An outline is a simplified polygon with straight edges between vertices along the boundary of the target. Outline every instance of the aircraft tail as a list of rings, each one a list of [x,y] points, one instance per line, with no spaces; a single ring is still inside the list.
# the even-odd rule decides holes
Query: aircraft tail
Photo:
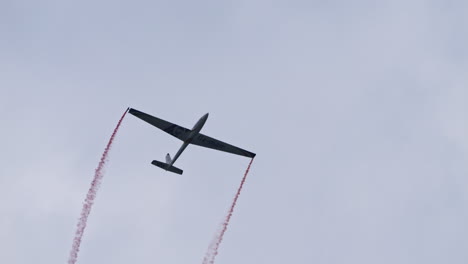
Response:
[[[172,160],[170,155],[171,154],[167,153],[166,158],[166,163],[169,164],[170,164]]]
[[[170,171],[174,173],[182,175],[183,171],[183,170],[180,169],[173,166],[171,166],[167,163],[161,162],[153,159],[152,164],[163,169],[167,171]]]

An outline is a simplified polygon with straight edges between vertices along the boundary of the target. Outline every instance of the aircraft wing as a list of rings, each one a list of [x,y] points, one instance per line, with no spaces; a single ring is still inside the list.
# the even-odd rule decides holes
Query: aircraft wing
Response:
[[[185,141],[188,137],[191,131],[190,129],[185,128],[164,120],[158,118],[142,112],[135,109],[130,108],[129,113],[141,119],[154,126],[175,137],[183,141]]]
[[[230,153],[239,155],[253,158],[257,154],[242,149],[232,145],[223,142],[200,133],[192,140],[191,144],[213,149]]]

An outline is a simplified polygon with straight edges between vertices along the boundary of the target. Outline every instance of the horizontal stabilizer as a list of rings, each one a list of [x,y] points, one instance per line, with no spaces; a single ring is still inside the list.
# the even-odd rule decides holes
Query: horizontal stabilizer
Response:
[[[179,174],[181,175],[183,172],[184,171],[180,169],[173,166],[169,166],[169,164],[155,160],[154,161],[153,159],[152,164],[163,169],[167,171],[170,171],[174,173]]]

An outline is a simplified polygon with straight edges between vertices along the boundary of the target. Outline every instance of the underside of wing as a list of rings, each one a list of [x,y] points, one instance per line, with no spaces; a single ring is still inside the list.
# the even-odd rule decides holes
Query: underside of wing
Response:
[[[135,109],[130,108],[129,113],[141,119],[154,126],[175,137],[183,141],[187,140],[189,133],[190,135],[191,130],[161,119],[142,112]]]
[[[204,147],[213,149],[230,153],[253,158],[256,154],[248,151],[229,144],[223,142],[200,133],[195,137],[191,143],[192,144]]]

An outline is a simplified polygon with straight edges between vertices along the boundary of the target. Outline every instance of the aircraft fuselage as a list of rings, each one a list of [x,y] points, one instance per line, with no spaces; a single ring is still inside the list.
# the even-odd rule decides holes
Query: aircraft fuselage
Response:
[[[185,149],[199,133],[206,122],[207,119],[209,115],[209,113],[206,114],[200,118],[194,126],[192,130],[189,135],[171,161],[169,165],[170,166],[172,166]]]
[[[199,119],[192,129],[192,131],[189,136],[185,142],[189,142],[190,143],[196,135],[198,135],[202,128],[206,122],[209,115],[209,113],[207,113]]]

